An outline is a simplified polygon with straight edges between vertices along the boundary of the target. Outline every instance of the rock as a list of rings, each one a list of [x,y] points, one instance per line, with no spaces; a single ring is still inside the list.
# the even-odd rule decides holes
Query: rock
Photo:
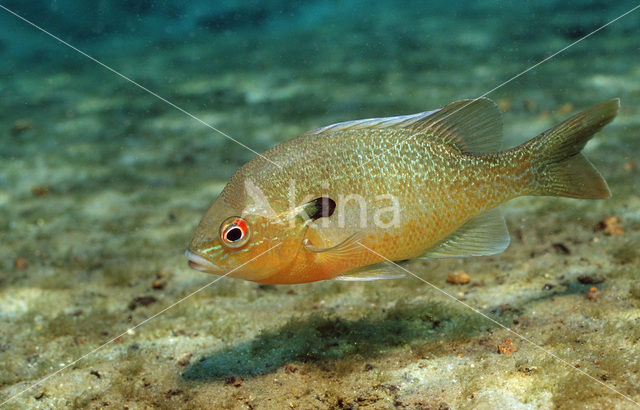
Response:
[[[514,345],[512,340],[508,339],[502,342],[502,343],[497,345],[498,351],[501,354],[510,354],[516,352],[519,348],[515,345]]]
[[[601,231],[610,236],[614,236],[622,234],[624,232],[624,228],[622,227],[621,222],[619,218],[615,216],[611,216],[604,219],[597,224],[594,228],[595,232]]]
[[[129,303],[129,308],[132,310],[136,309],[139,305],[142,306],[147,306],[153,303],[157,300],[155,297],[151,296],[141,296],[134,298],[134,300]]]
[[[564,254],[567,255],[571,253],[571,252],[567,246],[562,243],[561,243],[557,242],[559,243],[554,243],[552,244],[552,248],[558,253]]]
[[[449,274],[446,281],[449,283],[453,284],[460,285],[468,284],[470,281],[470,275],[462,271],[456,271],[456,272]]]
[[[16,270],[22,270],[27,268],[28,267],[28,263],[26,260],[26,259],[18,257],[14,261],[14,265]]]
[[[592,275],[581,275],[577,277],[578,281],[582,284],[596,284],[604,282],[605,278],[604,275],[600,274],[598,275],[594,274]]]
[[[16,136],[23,133],[24,132],[32,129],[33,128],[33,124],[28,120],[22,119],[20,120],[16,120],[13,125],[12,129],[12,133],[15,137]]]
[[[178,365],[183,367],[188,365],[190,362],[190,358],[192,357],[192,353],[188,352],[186,352],[179,355],[176,360]]]
[[[40,197],[49,194],[51,191],[51,186],[49,185],[43,185],[32,188],[32,191],[33,195]]]

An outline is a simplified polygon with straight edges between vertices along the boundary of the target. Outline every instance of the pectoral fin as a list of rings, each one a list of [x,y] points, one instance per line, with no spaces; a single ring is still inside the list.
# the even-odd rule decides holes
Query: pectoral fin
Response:
[[[358,241],[361,237],[361,232],[356,232],[338,244],[327,248],[321,248],[312,244],[309,239],[305,239],[303,243],[304,249],[317,255],[316,257],[320,259],[319,263],[341,263],[341,261],[347,261],[359,254],[363,252],[363,248]]]
[[[361,250],[362,248],[358,243],[358,241],[361,236],[360,232],[356,232],[338,244],[331,247],[325,248],[321,248],[314,245],[307,239],[304,240],[304,246],[306,250],[317,253],[328,253],[333,255],[348,254],[356,250]]]
[[[342,260],[348,260],[354,257],[357,253],[362,253],[365,248],[358,242],[361,237],[361,232],[356,232],[338,244],[327,248],[320,248],[314,245],[306,238],[304,242],[304,248],[309,251],[317,254],[326,261],[336,262]],[[404,273],[394,263],[388,262],[383,262],[376,264],[370,265],[353,269],[345,272],[340,275],[333,278],[334,280],[351,281],[369,281],[385,279],[396,279],[405,277]]]
[[[508,246],[510,242],[509,234],[504,219],[498,210],[493,209],[472,219],[444,240],[426,252],[419,258],[448,258],[492,255],[503,252]]]

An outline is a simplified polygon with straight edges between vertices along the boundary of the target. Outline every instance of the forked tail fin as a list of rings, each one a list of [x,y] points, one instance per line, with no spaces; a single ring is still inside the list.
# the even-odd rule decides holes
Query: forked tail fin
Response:
[[[534,195],[559,196],[565,197],[597,199],[611,197],[610,192],[606,182],[598,171],[580,152],[592,136],[614,119],[617,114],[620,104],[619,99],[612,99],[595,106],[566,120],[525,143],[521,148],[529,151],[535,174],[529,194]]]

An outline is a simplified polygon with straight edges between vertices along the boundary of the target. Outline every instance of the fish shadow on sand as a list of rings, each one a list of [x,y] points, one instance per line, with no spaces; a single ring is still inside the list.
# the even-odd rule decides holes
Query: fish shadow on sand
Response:
[[[316,362],[324,366],[334,361],[349,359],[359,360],[382,355],[390,349],[415,342],[422,345],[430,342],[467,340],[498,327],[483,317],[453,302],[434,302],[426,303],[412,303],[400,302],[394,307],[385,311],[378,310],[358,319],[351,320],[324,314],[313,314],[303,318],[294,318],[279,328],[264,331],[254,339],[236,344],[202,357],[187,368],[182,374],[184,380],[197,381],[222,380],[230,376],[248,378],[271,373],[291,362]],[[516,304],[504,304],[488,309],[488,315],[508,327],[522,312],[524,307],[528,304],[551,298],[584,293],[587,286],[572,283],[566,287],[557,288],[553,291],[544,291],[533,297]]]
[[[463,335],[469,335],[486,330],[488,323],[482,323],[478,318],[463,311],[456,306],[441,303],[413,304],[398,303],[395,307],[384,311],[377,311],[355,320],[315,313],[302,318],[294,318],[281,327],[264,331],[254,339],[233,345],[201,358],[182,373],[185,380],[210,380],[223,379],[229,376],[251,377],[270,373],[290,362],[324,362],[345,359],[351,357],[372,357],[382,354],[389,348],[402,345],[417,339],[424,341]]]

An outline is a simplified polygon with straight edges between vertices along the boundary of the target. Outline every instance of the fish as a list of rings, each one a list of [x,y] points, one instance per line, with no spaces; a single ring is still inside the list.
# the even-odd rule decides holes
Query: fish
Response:
[[[402,275],[393,270],[394,261],[482,256],[503,252],[510,243],[509,232],[497,206],[519,196],[547,196],[592,199],[603,199],[612,196],[607,183],[599,172],[581,152],[591,137],[615,118],[621,105],[619,99],[608,100],[569,118],[516,147],[502,150],[502,112],[488,97],[454,102],[435,110],[409,115],[342,122],[312,130],[272,148],[243,165],[230,179],[198,225],[185,253],[190,267],[202,271],[267,284],[298,284],[330,279],[351,280],[391,279]]]

